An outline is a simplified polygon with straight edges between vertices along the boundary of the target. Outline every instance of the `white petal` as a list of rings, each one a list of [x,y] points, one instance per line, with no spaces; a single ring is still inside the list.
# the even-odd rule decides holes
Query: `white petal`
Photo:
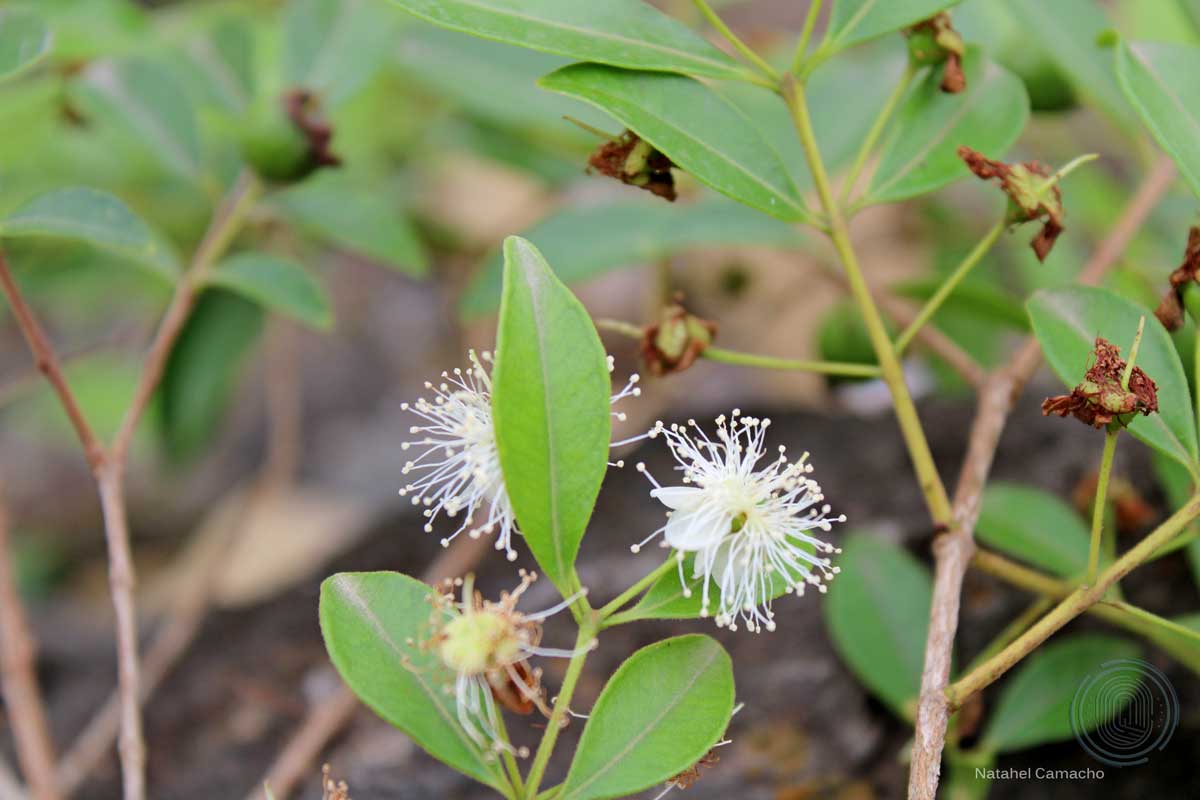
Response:
[[[730,528],[732,518],[724,517],[714,520],[712,515],[703,515],[693,511],[675,511],[668,520],[664,533],[664,537],[668,544],[675,549],[688,551],[704,549],[717,543]]]
[[[676,510],[695,506],[701,499],[703,495],[703,490],[697,487],[677,487],[673,486],[653,489],[650,494],[672,510]]]

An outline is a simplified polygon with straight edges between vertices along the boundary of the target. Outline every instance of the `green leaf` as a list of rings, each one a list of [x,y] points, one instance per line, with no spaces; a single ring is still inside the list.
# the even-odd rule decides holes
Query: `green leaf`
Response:
[[[1136,364],[1157,383],[1159,413],[1138,417],[1127,427],[1130,433],[1152,447],[1177,460],[1194,471],[1197,458],[1196,431],[1188,385],[1178,356],[1169,335],[1153,315],[1145,309],[1105,289],[1076,286],[1036,292],[1027,305],[1035,334],[1051,367],[1069,387],[1077,386],[1088,368],[1096,337],[1102,337],[1116,345],[1127,355],[1141,317],[1146,317],[1145,329]]]
[[[955,5],[962,0],[834,0],[826,36],[826,43],[835,51],[889,33],[897,31],[934,16],[940,11]]]
[[[975,534],[979,541],[999,551],[1059,576],[1072,577],[1082,574],[1087,566],[1090,543],[1090,531],[1082,518],[1071,506],[1048,492],[1034,488],[1002,483],[991,483],[985,490]]]
[[[1097,40],[1114,26],[1101,6],[1092,0],[1009,0],[1004,4],[1016,18],[1026,47],[1035,47],[1043,52],[1070,81],[1074,89],[1128,130],[1134,127],[1128,105],[1124,100],[1112,67],[1111,56]]]
[[[205,283],[232,291],[271,310],[320,330],[328,330],[332,327],[333,315],[325,290],[304,268],[292,262],[263,253],[243,252],[226,259],[207,274]]]
[[[233,294],[218,290],[203,292],[168,358],[159,392],[163,438],[169,455],[176,461],[184,461],[192,457],[213,440],[216,430],[223,419],[243,363],[261,333],[263,314],[259,306]]]
[[[1193,45],[1154,43],[1122,43],[1117,47],[1117,72],[1123,91],[1157,142],[1173,160],[1194,192],[1200,196],[1200,83],[1195,78],[1200,72],[1200,47]]]
[[[326,648],[341,677],[357,696],[381,717],[413,738],[423,749],[455,769],[498,790],[507,782],[498,774],[497,759],[479,748],[457,722],[454,694],[444,691],[456,678],[431,651],[413,644],[428,636],[433,588],[400,573],[373,572],[369,573],[339,573],[322,582],[319,617]]]
[[[847,536],[837,563],[842,572],[830,584],[823,608],[827,628],[841,657],[865,686],[902,718],[913,720],[919,690],[932,597],[932,582],[926,568],[902,548],[868,534],[858,533]]]
[[[1152,461],[1153,469],[1160,485],[1166,496],[1170,510],[1178,510],[1191,498],[1195,489],[1194,478],[1176,461],[1155,452]],[[1200,539],[1195,539],[1187,547],[1187,556],[1195,584],[1200,585]],[[1189,527],[1189,532],[1194,531],[1199,523],[1193,521]]]
[[[732,714],[735,693],[731,660],[720,644],[705,635],[685,635],[661,641],[637,651],[613,674],[594,705],[579,742],[568,776],[555,796],[560,800],[592,800],[627,796],[664,781],[695,764],[723,737]]]
[[[291,0],[283,19],[283,77],[287,87],[302,87],[319,92],[327,109],[335,107],[364,85],[381,68],[393,45],[400,20],[376,0]]]
[[[0,236],[7,238],[52,238],[81,242],[125,258],[162,278],[173,281],[180,271],[176,256],[145,222],[113,195],[86,187],[72,187],[52,191],[35,197],[10,213],[0,224]]]
[[[51,46],[51,34],[41,17],[19,8],[0,9],[0,81],[11,79],[35,65],[47,55]]]
[[[771,246],[790,249],[803,243],[803,237],[792,227],[722,198],[710,198],[694,204],[625,201],[589,208],[568,207],[521,234],[541,249],[560,279],[569,284],[584,281],[617,268],[652,262],[686,250],[734,245]],[[499,252],[487,260],[466,291],[459,307],[466,318],[493,312],[499,302],[504,262]]]
[[[222,21],[211,31],[186,43],[178,65],[206,103],[230,112],[244,112],[249,108],[256,92],[254,30],[246,20],[233,18]]]
[[[571,58],[633,69],[673,72],[716,78],[737,78],[746,74],[744,67],[686,27],[641,0],[466,0],[392,0],[400,7],[420,18],[449,29]]]
[[[333,173],[323,173],[277,195],[273,199],[295,223],[305,230],[338,246],[408,275],[421,276],[427,274],[428,262],[418,235],[397,201],[385,191],[371,190],[364,184]]]
[[[510,236],[504,244],[505,276],[497,338],[492,403],[498,452],[507,492],[523,537],[544,572],[566,595],[576,589],[574,562],[606,470],[611,436],[610,384],[605,351],[585,308],[557,278],[538,250],[526,240]]]
[[[948,310],[952,309],[969,318],[991,322],[1009,329],[1025,332],[1030,330],[1030,322],[1022,304],[1007,293],[982,281],[967,281],[955,288],[953,294],[945,300],[943,306]],[[912,299],[924,301],[930,299],[944,283],[944,276],[940,276],[907,281],[891,286],[895,293]]]
[[[1017,140],[1029,116],[1029,101],[1023,83],[1011,73],[986,59],[977,48],[969,48],[964,63],[968,88],[960,94],[949,94],[940,90],[940,70],[929,70],[925,78],[908,96],[898,112],[894,125],[882,146],[879,166],[872,177],[865,202],[872,203],[894,202],[934,191],[970,173],[956,153],[960,145],[967,145],[992,157],[999,157]]]
[[[1136,659],[1141,651],[1136,645],[1122,638],[1097,634],[1082,634],[1047,644],[1035,651],[1006,682],[984,732],[979,748],[985,751],[1004,753],[1025,749],[1047,743],[1070,740],[1074,736],[1070,719],[1072,700],[1082,681],[1106,662],[1119,659]],[[1110,713],[1107,718],[1084,717],[1093,727],[1119,712],[1128,700],[1126,693],[1115,693],[1108,704],[1097,704]],[[1140,671],[1130,664],[1127,677],[1132,681],[1141,675]]]
[[[183,176],[194,178],[202,172],[200,141],[195,112],[186,90],[172,75],[172,71],[163,63],[140,58],[109,62],[96,62],[87,70],[82,88],[89,109],[136,141],[168,169]]]
[[[684,76],[647,72],[635,72],[594,64],[576,64],[551,73],[539,82],[545,88],[571,96],[602,109],[672,159],[674,163],[706,185],[738,201],[788,222],[812,219],[781,158],[759,132],[755,123],[729,102],[700,82]]]

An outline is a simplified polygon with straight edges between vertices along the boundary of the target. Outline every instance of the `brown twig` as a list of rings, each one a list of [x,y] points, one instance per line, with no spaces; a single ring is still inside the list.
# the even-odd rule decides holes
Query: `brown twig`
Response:
[[[194,567],[197,579],[189,582],[173,600],[166,620],[156,634],[141,663],[141,703],[145,704],[190,646],[199,632],[211,606],[212,596],[229,550],[245,527],[244,522],[268,496],[283,489],[291,483],[298,458],[300,435],[299,353],[291,323],[279,322],[273,329],[268,346],[265,388],[268,435],[266,457],[253,489],[245,496],[239,509],[224,528],[215,532],[217,538]],[[57,778],[60,789],[66,795],[73,794],[109,752],[119,729],[121,707],[118,693],[113,693],[89,722],[60,762]],[[180,558],[190,558],[192,551],[188,550]]]
[[[108,549],[110,590],[114,605],[116,625],[120,719],[119,753],[122,767],[123,793],[124,800],[145,800],[145,744],[141,726],[137,619],[134,599],[135,573],[132,561],[124,489],[124,474],[127,455],[139,422],[160,380],[171,350],[193,307],[205,274],[230,243],[262,186],[250,172],[243,173],[215,214],[185,274],[178,280],[172,299],[149,348],[136,390],[111,447],[106,450],[91,430],[71,390],[54,349],[0,255],[0,287],[6,295],[36,363],[56,391],[80,439],[93,472],[99,490]]]
[[[343,684],[331,695],[313,709],[285,745],[263,778],[246,794],[246,800],[264,800],[262,786],[268,786],[275,800],[284,800],[312,770],[322,750],[331,739],[350,722],[360,705],[354,694]],[[449,577],[459,576],[471,569],[491,546],[492,540],[487,537],[472,538],[461,537],[431,563],[423,575],[423,580],[433,585]]]
[[[0,641],[4,650],[0,655],[0,685],[13,732],[18,759],[32,798],[36,800],[59,800],[62,796],[57,789],[54,776],[55,754],[44,705],[36,675],[36,646],[16,584],[8,534],[8,521],[2,498],[0,498]]]
[[[974,550],[973,535],[983,492],[1000,437],[1017,396],[1036,371],[1041,359],[1037,339],[1029,338],[1005,366],[989,375],[979,393],[979,403],[954,501],[954,526],[934,543],[935,563],[934,590],[913,748],[909,784],[909,800],[933,800],[936,794],[950,710],[944,691],[949,683],[951,652],[958,619],[962,583]],[[1115,264],[1141,226],[1170,188],[1176,171],[1169,159],[1162,157],[1155,163],[1124,210],[1119,223],[1107,234],[1081,272],[1080,281],[1095,284]]]

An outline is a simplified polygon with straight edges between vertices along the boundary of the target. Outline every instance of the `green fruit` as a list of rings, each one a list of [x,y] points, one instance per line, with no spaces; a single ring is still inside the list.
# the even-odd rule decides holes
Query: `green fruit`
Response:
[[[241,151],[244,159],[262,179],[278,182],[292,182],[302,179],[312,172],[315,167],[308,140],[286,113],[280,102],[261,104],[249,115],[240,135]]]

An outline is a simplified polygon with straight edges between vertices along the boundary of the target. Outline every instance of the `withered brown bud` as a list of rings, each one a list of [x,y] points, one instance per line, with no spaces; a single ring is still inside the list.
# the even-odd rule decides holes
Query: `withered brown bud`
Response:
[[[1134,414],[1148,415],[1158,411],[1156,383],[1140,368],[1135,366],[1131,372],[1127,389],[1122,387],[1122,378],[1127,365],[1120,357],[1120,349],[1102,338],[1097,338],[1095,342],[1094,363],[1087,371],[1082,382],[1074,388],[1071,394],[1047,398],[1042,405],[1043,415],[1057,414],[1062,417],[1071,416],[1098,429],[1102,429],[1115,421],[1126,426]]]
[[[340,157],[330,151],[333,129],[323,115],[318,97],[308,89],[299,88],[291,90],[284,95],[284,107],[289,118],[306,139],[310,158],[314,167],[331,166],[338,166],[342,163]]]
[[[588,160],[589,167],[604,175],[614,178],[628,185],[636,186],[672,202],[677,198],[673,175],[671,169],[675,166],[668,157],[643,140],[634,131],[626,130],[621,136],[606,142],[591,154]]]
[[[1189,235],[1182,264],[1169,277],[1169,287],[1155,312],[1156,316],[1168,331],[1176,330],[1183,325],[1183,295],[1188,286],[1197,282],[1200,271],[1200,227],[1192,227],[1189,231]]]
[[[659,376],[675,372],[680,372],[689,368],[711,343],[717,332],[717,324],[690,314],[677,297],[676,301],[664,308],[658,322],[646,328],[640,345],[641,355],[651,373]]]
[[[915,65],[943,65],[943,76],[940,87],[943,92],[955,94],[966,90],[966,78],[963,66],[963,58],[965,54],[965,44],[961,36],[953,27],[949,13],[942,12],[905,30],[907,36],[910,60]]]
[[[666,783],[678,789],[688,789],[702,776],[702,770],[715,766],[720,760],[715,748],[712,748],[695,764],[669,779]]]
[[[1063,220],[1065,215],[1060,188],[1046,181],[1054,175],[1050,169],[1036,161],[1014,164],[993,160],[966,146],[959,146],[958,155],[975,175],[984,180],[997,179],[1009,199],[1008,224],[1015,225],[1037,220],[1043,220],[1043,227],[1031,242],[1031,246],[1040,261],[1044,261],[1064,229]]]

